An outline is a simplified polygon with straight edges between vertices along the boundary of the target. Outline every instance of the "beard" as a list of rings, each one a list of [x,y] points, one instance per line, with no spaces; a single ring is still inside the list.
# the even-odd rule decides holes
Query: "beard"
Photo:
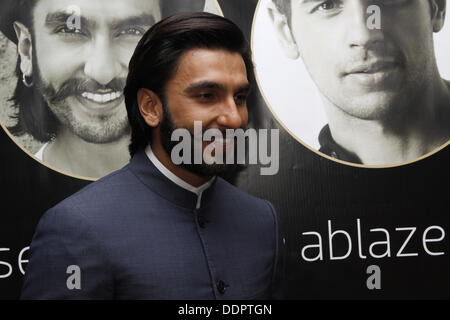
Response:
[[[204,162],[203,155],[201,163],[194,163],[194,134],[187,128],[175,127],[167,105],[163,103],[163,119],[160,126],[160,130],[161,144],[166,153],[171,157],[172,150],[180,141],[172,141],[171,139],[173,131],[177,129],[185,129],[189,131],[191,138],[191,158],[189,163],[181,163],[179,166],[189,171],[202,176],[213,176],[215,175],[224,177],[228,180],[235,174],[245,169],[247,166],[237,163],[236,142],[234,145],[235,150],[234,155],[234,160],[232,164],[225,164],[227,163],[219,164],[216,163],[212,164],[208,164]],[[225,159],[226,157],[225,151],[223,155]],[[225,137],[223,129],[222,131],[224,137]],[[247,152],[247,144],[246,146],[246,154]]]
[[[97,114],[82,118],[77,116],[77,108],[81,107],[77,98],[81,93],[86,91],[93,92],[103,89],[122,92],[125,85],[125,79],[114,79],[105,86],[99,85],[96,81],[89,79],[70,78],[63,83],[59,89],[55,89],[51,84],[44,81],[34,51],[33,54],[33,66],[35,66],[35,71],[33,77],[36,89],[41,95],[50,112],[54,115],[58,122],[56,138],[62,127],[67,129],[72,133],[88,143],[103,144],[114,142],[129,134],[130,130],[123,100],[118,108],[123,109],[118,112],[107,114]]]

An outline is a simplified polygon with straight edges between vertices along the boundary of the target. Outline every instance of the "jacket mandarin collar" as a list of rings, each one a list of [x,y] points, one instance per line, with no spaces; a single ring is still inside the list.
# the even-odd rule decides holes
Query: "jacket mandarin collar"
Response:
[[[132,157],[129,166],[130,170],[135,174],[140,181],[154,192],[171,202],[177,205],[191,210],[195,210],[197,205],[197,194],[186,189],[178,185],[165,176],[153,163],[148,157],[143,148]],[[200,208],[204,208],[210,205],[214,191],[215,190],[218,178],[217,176],[212,183],[202,194]]]

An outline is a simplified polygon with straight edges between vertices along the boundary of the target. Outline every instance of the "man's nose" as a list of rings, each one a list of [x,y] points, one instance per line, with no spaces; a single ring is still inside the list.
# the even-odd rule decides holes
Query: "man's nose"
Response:
[[[374,8],[377,10],[368,12],[368,7],[372,5],[372,1],[362,0],[354,0],[352,1],[348,1],[346,13],[347,13],[344,18],[344,23],[347,24],[346,32],[347,42],[350,47],[355,48],[369,49],[373,46],[380,43],[384,38],[383,27],[381,18],[381,9]],[[373,22],[378,20],[381,21],[379,26],[378,24]]]
[[[88,57],[84,69],[85,74],[90,78],[102,85],[106,85],[121,74],[121,66],[116,56],[116,51],[112,48],[111,41],[106,37],[98,37],[93,43],[88,53]]]
[[[241,108],[246,108],[246,106],[237,106],[234,98],[230,98],[221,106],[220,114],[217,119],[217,122],[220,126],[231,129],[236,129],[241,128],[246,126],[246,121],[245,117],[246,113],[246,110],[241,110]]]

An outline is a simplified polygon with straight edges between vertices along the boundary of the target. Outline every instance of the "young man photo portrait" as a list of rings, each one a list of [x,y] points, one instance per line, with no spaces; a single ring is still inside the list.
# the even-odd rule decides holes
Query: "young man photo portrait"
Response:
[[[36,147],[32,150],[23,146],[45,164],[61,172],[79,177],[98,178],[122,167],[130,160],[127,150],[130,139],[130,130],[126,114],[123,93],[129,60],[140,38],[154,23],[176,12],[203,11],[206,3],[210,9],[215,0],[47,0],[7,0],[0,3],[1,16],[0,31],[17,46],[17,65],[16,69],[17,83],[11,100],[14,108],[13,124],[8,126],[10,133],[17,138],[30,135]]]
[[[443,30],[446,13],[446,0],[272,0],[265,2],[265,10],[269,17],[279,46],[286,57],[298,63],[302,63],[319,92],[321,111],[311,110],[311,115],[323,113],[325,122],[319,133],[314,132],[318,145],[315,149],[331,158],[352,164],[372,166],[392,166],[414,161],[432,153],[446,145],[450,138],[450,82],[442,78],[437,63],[434,36]],[[317,105],[311,92],[298,91],[296,104],[300,108],[308,109]],[[272,78],[277,77],[279,83],[299,83],[301,78],[287,78],[280,74],[272,74]],[[281,109],[285,107],[275,101],[268,101],[273,109]],[[295,132],[297,125],[294,117],[287,128]],[[257,73],[264,72],[264,67],[257,59]],[[313,117],[302,122],[314,121]]]

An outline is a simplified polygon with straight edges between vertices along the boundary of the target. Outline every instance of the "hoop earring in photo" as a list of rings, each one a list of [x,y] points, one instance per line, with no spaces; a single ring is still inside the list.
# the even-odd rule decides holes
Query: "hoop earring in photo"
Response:
[[[28,82],[27,77],[24,73],[22,79],[22,80],[25,86],[29,88],[33,86],[33,81],[29,81]]]

